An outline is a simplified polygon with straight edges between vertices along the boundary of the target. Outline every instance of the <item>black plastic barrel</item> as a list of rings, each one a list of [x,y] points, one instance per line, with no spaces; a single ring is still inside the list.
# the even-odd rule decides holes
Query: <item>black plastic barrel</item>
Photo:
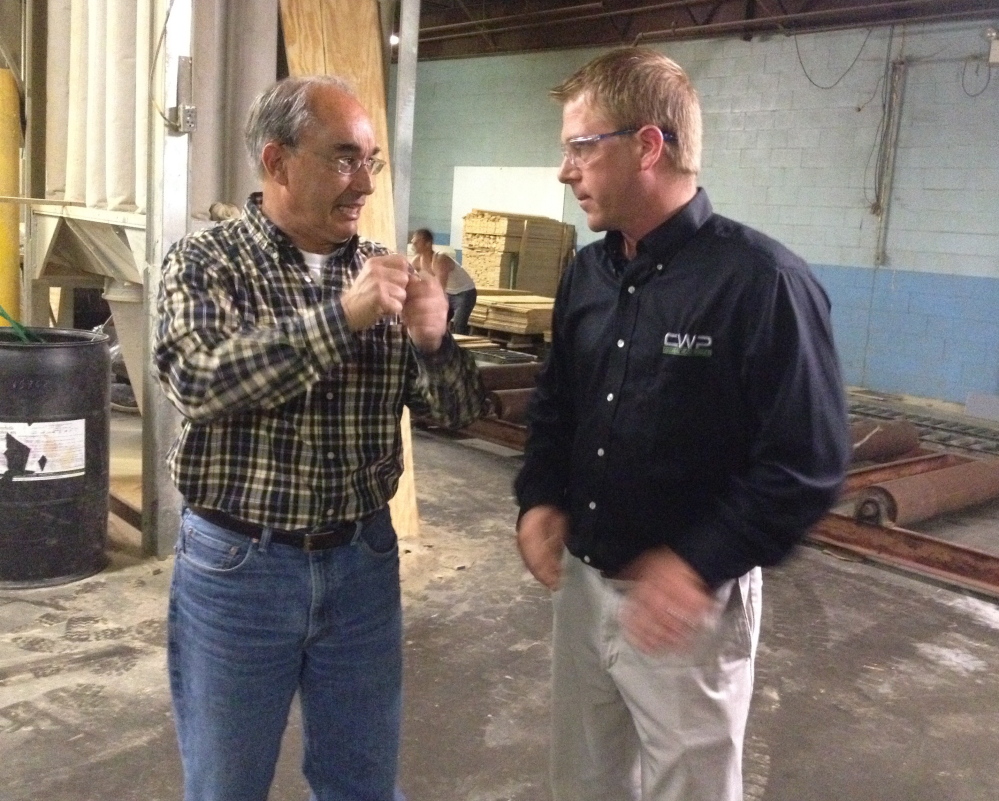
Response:
[[[41,328],[28,329],[44,341],[24,344],[10,328],[0,327],[0,542],[0,588],[23,588],[62,584],[94,574],[106,565],[105,549],[109,506],[110,358],[107,335],[83,331]]]

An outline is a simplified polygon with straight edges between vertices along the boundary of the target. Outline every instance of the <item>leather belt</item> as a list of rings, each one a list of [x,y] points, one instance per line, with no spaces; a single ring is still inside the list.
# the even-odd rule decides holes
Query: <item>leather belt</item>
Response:
[[[300,529],[296,530],[271,529],[270,542],[292,546],[307,552],[334,548],[350,543],[358,529],[360,521],[332,523],[323,528],[315,530]],[[232,516],[219,510],[195,506],[189,506],[190,511],[199,517],[217,526],[253,539],[259,539],[263,537],[264,527]]]

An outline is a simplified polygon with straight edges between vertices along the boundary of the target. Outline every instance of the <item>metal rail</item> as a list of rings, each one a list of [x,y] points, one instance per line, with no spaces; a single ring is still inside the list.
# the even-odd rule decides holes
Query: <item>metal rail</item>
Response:
[[[830,512],[812,528],[805,539],[811,543],[832,546],[873,561],[969,590],[999,598],[999,555],[960,545],[898,526],[874,524],[857,520],[846,514]],[[973,451],[999,453],[999,429],[903,412],[874,404],[852,403],[852,414],[885,419],[907,419],[921,429],[921,439]],[[845,501],[854,497],[865,488],[888,481],[931,473],[975,461],[970,457],[960,454],[922,449],[917,454],[896,461],[856,468],[847,475],[841,497]],[[526,427],[494,419],[483,419],[464,429],[463,433],[523,451],[526,438]]]
[[[992,428],[988,426],[943,419],[933,416],[900,411],[887,405],[861,401],[850,404],[850,413],[857,416],[884,419],[905,419],[917,427],[920,433],[920,440],[924,443],[944,446],[980,454],[999,455],[999,428]]]
[[[829,513],[808,534],[809,541],[833,545],[875,561],[999,598],[999,557],[985,552],[941,540],[903,528],[879,526],[858,521],[842,514]]]

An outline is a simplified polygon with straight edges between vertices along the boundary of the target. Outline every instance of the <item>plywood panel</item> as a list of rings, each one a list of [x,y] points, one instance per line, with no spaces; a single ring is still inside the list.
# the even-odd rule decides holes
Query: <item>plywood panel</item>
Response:
[[[389,154],[384,69],[378,3],[374,0],[280,0],[281,16],[289,68],[291,75],[334,74],[346,78],[354,85],[360,100],[370,115],[377,142],[383,154]],[[394,250],[396,246],[391,170],[386,169],[375,178],[375,192],[367,201],[359,221],[359,233],[382,243]],[[413,464],[410,420],[407,410],[402,420],[404,469],[397,492],[390,505],[394,525],[401,536],[417,536],[419,528]]]
[[[353,84],[362,103],[369,112],[378,144],[384,154],[389,154],[384,71],[378,4],[375,0],[281,0],[281,15],[289,68],[292,75],[317,74],[335,74],[347,79]],[[386,169],[375,178],[376,190],[366,203],[358,225],[361,234],[396,249],[391,170]]]

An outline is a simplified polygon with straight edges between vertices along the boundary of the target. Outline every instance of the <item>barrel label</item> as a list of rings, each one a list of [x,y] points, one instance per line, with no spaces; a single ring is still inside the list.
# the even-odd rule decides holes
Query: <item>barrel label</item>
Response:
[[[28,423],[0,421],[0,444],[4,445],[3,456],[5,461],[0,472],[0,482],[42,481],[82,476],[85,472],[85,419],[77,420]]]

